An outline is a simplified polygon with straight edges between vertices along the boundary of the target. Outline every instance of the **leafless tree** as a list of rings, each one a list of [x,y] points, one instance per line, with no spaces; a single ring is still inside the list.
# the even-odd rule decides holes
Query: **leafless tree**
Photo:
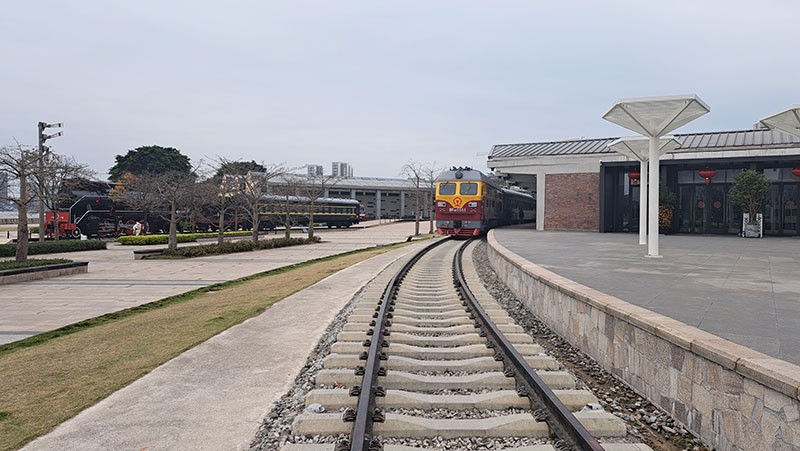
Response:
[[[123,180],[123,185],[116,189],[114,195],[115,200],[121,201],[144,211],[158,212],[162,218],[169,221],[169,227],[168,250],[177,250],[177,225],[179,220],[178,209],[192,203],[192,197],[196,195],[196,172],[171,171],[160,174],[145,174],[136,176],[128,174]]]
[[[436,168],[436,163],[423,163],[411,160],[404,165],[400,174],[406,177],[414,184],[415,214],[415,235],[419,235],[421,212],[423,205],[431,212],[430,233],[433,231],[433,213],[432,215],[433,196],[429,195],[430,189],[435,186],[435,180],[440,170]]]
[[[266,197],[270,192],[271,180],[286,173],[286,169],[281,165],[270,165],[265,167],[265,172],[248,172],[243,178],[240,195],[245,211],[253,226],[252,231],[252,238],[253,242],[258,242],[259,225],[262,207],[264,206]]]
[[[283,224],[285,232],[285,238],[291,238],[291,227],[296,224],[299,217],[306,214],[299,199],[302,186],[305,184],[302,178],[293,174],[287,173],[272,181],[272,193],[268,210],[272,213],[272,221],[279,221]]]
[[[319,200],[327,196],[327,191],[343,179],[343,177],[331,175],[310,175],[299,185],[301,195],[307,199],[305,206],[307,213],[309,226],[308,229],[308,238],[311,239],[314,237],[314,216]]]
[[[61,203],[69,197],[69,190],[84,181],[94,177],[94,172],[85,165],[78,163],[71,157],[48,152],[43,163],[44,171],[36,177],[41,184],[44,206],[53,213],[52,234],[54,240],[59,240],[58,210]],[[40,236],[44,237],[45,231],[40,231]]]
[[[426,201],[425,204],[427,208],[429,216],[429,234],[434,234],[435,210],[435,195],[436,181],[443,169],[438,167],[435,161],[434,162],[422,167],[424,185],[426,189],[425,197]]]
[[[17,205],[18,212],[17,241],[15,258],[16,262],[26,262],[28,253],[28,224],[27,211],[28,207],[37,197],[31,183],[37,169],[38,159],[38,152],[30,147],[24,146],[17,142],[15,146],[0,147],[0,172],[7,174],[9,183],[14,179],[18,184],[17,196],[10,194],[2,199]]]

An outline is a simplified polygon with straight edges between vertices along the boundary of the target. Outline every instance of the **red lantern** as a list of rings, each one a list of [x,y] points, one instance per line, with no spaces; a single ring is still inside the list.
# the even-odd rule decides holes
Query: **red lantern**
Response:
[[[628,172],[628,176],[633,184],[638,184],[640,177],[641,173],[637,170],[630,170],[632,171]]]
[[[791,172],[792,174],[797,177],[800,178],[800,167],[796,167],[791,170]]]
[[[699,171],[699,175],[703,178],[705,179],[705,183],[706,185],[710,184],[710,182],[711,178],[715,177],[716,173],[717,172],[713,169],[707,167]]]

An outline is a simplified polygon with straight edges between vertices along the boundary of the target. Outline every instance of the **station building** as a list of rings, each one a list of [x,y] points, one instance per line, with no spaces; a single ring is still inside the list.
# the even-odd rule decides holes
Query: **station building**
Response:
[[[800,139],[778,131],[756,128],[752,130],[729,131],[672,135],[680,145],[675,152],[664,155],[660,160],[660,180],[675,194],[677,202],[669,232],[707,234],[735,234],[741,231],[742,215],[740,209],[731,203],[728,194],[736,174],[745,168],[762,170],[772,185],[765,202],[764,217],[764,233],[771,235],[800,236],[800,223],[798,219],[800,192]],[[639,232],[639,163],[608,148],[617,137],[607,138],[494,145],[488,158],[488,167],[510,184],[530,190],[537,198],[537,230],[570,230],[612,232]]]

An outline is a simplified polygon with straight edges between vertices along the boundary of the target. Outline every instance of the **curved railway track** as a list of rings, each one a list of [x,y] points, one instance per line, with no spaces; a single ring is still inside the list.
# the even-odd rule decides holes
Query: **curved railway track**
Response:
[[[385,451],[495,449],[522,451],[603,450],[614,451],[650,451],[649,446],[630,442],[624,421],[601,409],[593,393],[577,388],[576,380],[523,331],[484,289],[470,259],[460,256],[469,243],[442,240],[421,251],[390,279],[382,294],[361,298],[315,378],[315,388],[306,395],[307,410],[296,417],[291,428],[293,436],[339,436],[338,444],[286,444],[281,451]]]

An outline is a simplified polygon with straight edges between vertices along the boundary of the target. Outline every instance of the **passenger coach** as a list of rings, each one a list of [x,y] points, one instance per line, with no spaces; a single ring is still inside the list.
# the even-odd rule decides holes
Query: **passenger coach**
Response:
[[[535,200],[531,195],[524,192],[501,187],[481,172],[470,168],[451,168],[440,175],[437,180],[436,193],[436,220],[438,234],[464,237],[477,236],[496,226],[533,222],[535,218]]]

